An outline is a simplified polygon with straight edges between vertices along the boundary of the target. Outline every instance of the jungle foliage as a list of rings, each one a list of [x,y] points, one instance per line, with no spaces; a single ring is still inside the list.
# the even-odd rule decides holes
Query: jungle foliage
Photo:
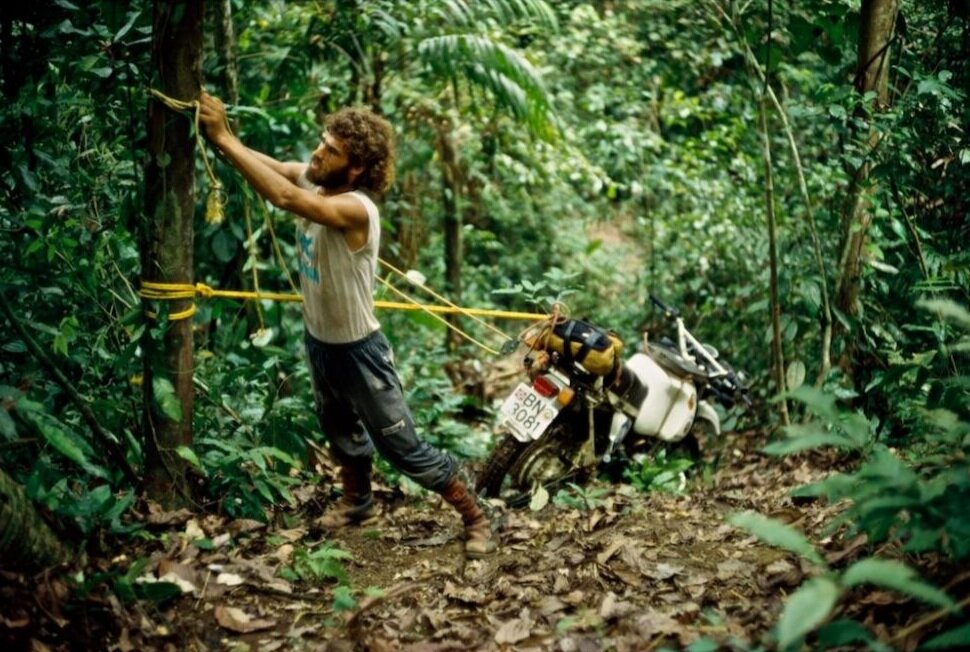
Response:
[[[849,504],[831,530],[845,527],[916,561],[929,552],[958,563],[970,554],[968,455],[970,451],[970,314],[970,103],[970,10],[965,0],[900,1],[892,31],[886,101],[855,89],[864,0],[816,0],[799,3],[668,0],[478,0],[237,1],[232,2],[239,98],[229,115],[244,143],[282,159],[305,159],[318,140],[321,116],[346,104],[369,104],[393,122],[400,142],[398,180],[384,204],[383,256],[470,306],[546,311],[560,297],[573,313],[610,326],[631,343],[653,325],[647,299],[651,291],[682,307],[703,340],[715,343],[750,375],[760,408],[731,422],[739,429],[771,431],[780,425],[779,401],[788,401],[793,419],[765,451],[779,457],[827,447],[842,451],[845,470],[801,493]],[[148,90],[160,83],[151,65],[152,7],[148,1],[53,2],[11,5],[0,18],[0,303],[0,447],[3,469],[82,546],[102,546],[106,535],[130,536],[138,527],[126,514],[139,497],[138,479],[146,464],[145,410],[183,419],[172,383],[160,376],[143,392],[145,343],[159,340],[169,322],[146,318],[138,287],[151,207],[145,207]],[[195,350],[193,444],[176,450],[191,470],[188,499],[209,510],[260,519],[293,499],[293,487],[314,481],[309,442],[322,445],[302,356],[302,318],[295,304],[202,300],[192,323]],[[204,221],[206,178],[198,157],[194,278],[220,288],[253,288],[288,292],[296,271],[289,219],[258,202],[231,169],[215,164],[228,199],[225,223]],[[458,387],[441,369],[486,356],[469,344],[454,345],[441,324],[416,313],[381,313],[418,421],[431,441],[469,459],[483,455],[493,407]],[[954,601],[896,563],[870,557],[846,570],[825,570],[792,596],[775,633],[780,647],[854,639],[879,647],[862,625],[825,621],[849,587],[872,581],[954,610]],[[768,239],[762,111],[770,153],[778,247],[776,262],[785,387],[772,377]],[[864,235],[858,299],[847,312],[834,304],[845,242],[853,233],[848,199],[856,189],[873,219]],[[227,64],[208,18],[202,72],[208,89],[222,95]],[[773,543],[780,525],[747,515],[734,522]],[[319,576],[317,553],[307,553],[292,572]],[[817,562],[809,545],[786,534],[781,545]],[[966,625],[941,642],[970,640]],[[490,335],[475,324],[462,324],[479,339]]]

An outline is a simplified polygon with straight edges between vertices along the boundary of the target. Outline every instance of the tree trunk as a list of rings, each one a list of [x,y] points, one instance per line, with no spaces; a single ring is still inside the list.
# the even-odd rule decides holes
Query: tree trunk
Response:
[[[7,570],[18,571],[26,569],[38,570],[68,562],[73,558],[73,554],[62,544],[57,536],[42,519],[33,504],[24,493],[22,488],[0,468],[0,566]]]
[[[235,48],[236,43],[232,18],[232,11],[231,0],[216,0],[213,4],[215,28],[214,32],[216,49],[221,64],[223,88],[226,102],[232,105],[238,104],[239,100],[238,77],[238,69]]]
[[[145,354],[143,431],[146,455],[146,488],[153,497],[168,505],[176,504],[185,491],[184,463],[174,452],[179,445],[192,445],[193,373],[192,318],[166,320],[165,315],[184,311],[192,307],[192,300],[158,301],[159,322],[152,321],[143,342]],[[152,100],[148,113],[148,135],[150,159],[146,171],[145,216],[148,222],[147,237],[141,242],[143,279],[166,283],[193,284],[193,220],[195,205],[195,146],[191,120]],[[198,97],[201,86],[203,0],[156,0],[154,4],[152,68],[159,91],[178,100],[191,101]],[[163,398],[169,383],[173,389],[178,408],[159,409],[159,398]]]
[[[776,388],[779,394],[786,392],[786,378],[781,327],[781,313],[778,268],[777,225],[774,205],[773,169],[767,117],[767,92],[761,96],[759,110],[763,141],[763,155],[765,167],[765,186],[767,227],[769,243],[769,285],[771,313],[770,318],[772,330],[772,365]],[[779,405],[779,417],[783,426],[788,426],[790,422],[787,400],[780,400]],[[767,78],[764,83],[767,89]]]
[[[438,132],[438,145],[441,164],[442,184],[442,197],[444,217],[446,289],[452,302],[461,305],[461,278],[463,259],[462,231],[463,221],[459,205],[461,189],[461,174],[452,126],[447,122]],[[447,338],[448,349],[454,349],[460,340],[454,330],[449,328]],[[456,315],[448,315],[448,322],[455,324]]]
[[[869,201],[875,189],[870,181],[871,163],[867,158],[854,173],[850,186],[844,214],[843,250],[841,255],[836,295],[836,307],[851,321],[862,313],[859,298],[860,292],[861,265],[869,228],[873,217]],[[890,50],[898,8],[898,0],[862,0],[861,23],[855,86],[860,95],[870,92],[875,92],[872,111],[881,111],[888,104],[888,89]],[[843,370],[850,373],[853,355],[852,334],[846,336],[841,363]],[[867,135],[870,152],[878,145],[880,135],[874,129]]]

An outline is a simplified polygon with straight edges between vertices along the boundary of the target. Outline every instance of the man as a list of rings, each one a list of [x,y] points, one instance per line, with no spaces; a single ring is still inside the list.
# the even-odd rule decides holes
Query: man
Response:
[[[296,216],[306,347],[319,421],[339,466],[344,496],[317,522],[326,529],[337,529],[371,519],[374,514],[370,475],[375,448],[396,468],[422,486],[443,496],[461,514],[465,527],[465,553],[476,559],[496,550],[488,520],[457,474],[456,460],[417,437],[387,341],[374,314],[373,287],[380,240],[380,215],[372,198],[384,193],[393,180],[395,155],[393,131],[387,121],[365,108],[347,108],[326,118],[326,131],[308,164],[279,161],[246,147],[228,128],[223,102],[203,92],[199,119],[210,141],[264,199]]]

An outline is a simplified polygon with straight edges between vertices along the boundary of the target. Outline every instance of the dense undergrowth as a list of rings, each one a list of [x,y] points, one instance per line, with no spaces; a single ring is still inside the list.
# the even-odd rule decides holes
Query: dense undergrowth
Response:
[[[384,205],[384,256],[446,288],[446,212],[458,211],[462,246],[460,300],[464,305],[544,311],[556,299],[634,342],[656,323],[647,306],[651,291],[682,307],[700,337],[714,344],[751,376],[758,407],[732,424],[737,429],[777,430],[779,390],[772,378],[763,144],[757,129],[762,80],[744,53],[750,47],[785,108],[769,117],[778,228],[782,343],[792,421],[764,452],[783,457],[826,446],[841,451],[846,469],[798,493],[847,505],[829,527],[867,534],[870,556],[844,570],[819,566],[782,611],[772,645],[797,647],[807,634],[811,645],[881,645],[869,628],[829,617],[854,586],[872,582],[951,610],[963,595],[946,595],[910,574],[932,557],[959,565],[968,555],[968,441],[968,183],[970,162],[966,2],[903,2],[890,73],[890,103],[879,112],[852,88],[860,23],[859,3],[831,0],[773,7],[771,28],[763,3],[662,1],[421,3],[361,0],[355,3],[234,3],[240,99],[231,116],[246,144],[282,158],[304,158],[317,139],[318,115],[347,103],[374,103],[395,123],[401,145],[397,184]],[[143,500],[130,476],[145,467],[142,338],[166,324],[146,320],[137,291],[144,237],[145,108],[152,85],[150,3],[60,1],[45,7],[24,5],[2,17],[2,95],[0,115],[0,247],[4,334],[0,341],[0,449],[4,467],[71,541],[95,556],[144,531],[131,510]],[[264,520],[295,503],[294,490],[317,481],[312,452],[322,445],[302,356],[301,316],[294,304],[204,300],[193,322],[196,401],[193,444],[177,451],[194,470],[191,501],[199,510]],[[488,448],[494,408],[486,391],[457,386],[455,369],[483,371],[494,360],[469,344],[448,345],[443,325],[418,313],[380,314],[425,437],[465,459],[480,458]],[[263,210],[228,168],[216,167],[229,199],[225,224],[205,225],[200,191],[194,254],[196,278],[219,288],[251,287],[255,268],[262,288],[288,292],[294,254],[288,216]],[[865,246],[857,312],[834,311],[833,369],[822,370],[826,295],[831,299],[843,244],[846,194],[862,160],[872,164],[867,189],[873,220]],[[733,522],[816,563],[810,543],[778,524],[747,515]],[[654,459],[627,478],[642,488],[666,486],[686,465]],[[224,63],[208,38],[204,68],[207,85],[218,91]],[[151,409],[175,415],[173,387],[158,380]],[[308,552],[293,573],[311,574],[329,556]],[[936,647],[970,641],[967,625],[958,625]],[[442,162],[445,140],[459,153],[451,169]],[[479,339],[495,336],[474,323],[463,325]]]

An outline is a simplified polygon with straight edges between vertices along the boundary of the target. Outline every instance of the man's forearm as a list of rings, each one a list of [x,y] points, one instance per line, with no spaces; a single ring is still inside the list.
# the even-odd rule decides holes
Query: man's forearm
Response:
[[[245,148],[258,159],[278,173],[286,178],[292,183],[297,183],[297,178],[305,171],[306,164],[294,161],[283,162],[263,153],[251,148],[247,147]]]
[[[292,164],[283,163],[247,147],[236,136],[227,136],[214,143],[221,151],[230,164],[238,170],[261,197],[278,206],[283,196],[290,191],[295,180],[291,180],[283,170]]]

